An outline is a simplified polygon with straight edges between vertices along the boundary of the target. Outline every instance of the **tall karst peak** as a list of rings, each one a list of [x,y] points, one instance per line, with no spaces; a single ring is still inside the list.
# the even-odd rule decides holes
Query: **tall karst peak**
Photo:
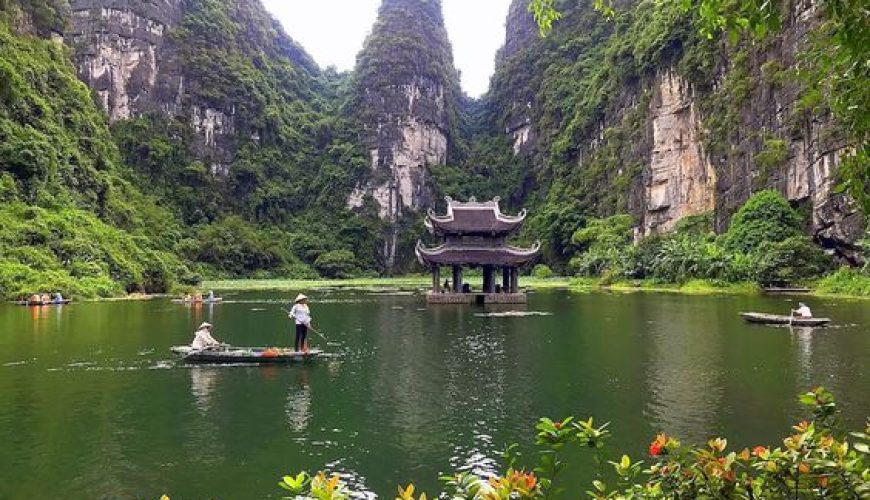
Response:
[[[381,218],[392,223],[387,231],[383,255],[386,268],[390,269],[400,249],[396,248],[397,226],[407,214],[428,207],[431,201],[429,167],[445,164],[456,137],[458,104],[461,94],[458,74],[454,68],[452,50],[444,23],[440,0],[384,0],[379,10],[378,18],[357,59],[355,87],[356,108],[364,130],[364,144],[370,155],[371,173],[350,196],[348,203],[351,207],[362,207],[370,197],[376,201]]]

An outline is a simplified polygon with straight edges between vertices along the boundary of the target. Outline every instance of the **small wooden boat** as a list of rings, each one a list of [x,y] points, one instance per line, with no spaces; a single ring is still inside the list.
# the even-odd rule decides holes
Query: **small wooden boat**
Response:
[[[57,301],[53,300],[46,302],[41,301],[37,302],[27,301],[20,301],[14,302],[18,305],[25,306],[29,306],[36,307],[41,306],[64,305],[69,304],[73,301],[70,299],[62,299],[64,300]]]
[[[183,360],[190,363],[226,364],[239,363],[259,363],[266,364],[302,362],[327,355],[322,350],[312,349],[307,353],[295,351],[291,349],[255,347],[229,347],[217,349],[196,350],[188,346],[173,346],[170,351],[181,356]]]
[[[784,315],[779,315],[751,312],[739,313],[747,322],[765,324],[788,325],[796,326],[813,327],[824,326],[832,321],[828,318],[806,318],[792,317]]]
[[[171,299],[172,303],[181,304],[211,304],[223,302],[223,298],[217,297],[213,299],[192,300],[178,299]]]

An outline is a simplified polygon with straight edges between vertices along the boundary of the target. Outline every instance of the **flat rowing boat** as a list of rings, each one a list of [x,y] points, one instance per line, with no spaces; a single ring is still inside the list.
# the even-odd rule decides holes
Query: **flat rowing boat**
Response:
[[[769,324],[786,325],[811,327],[824,326],[832,321],[828,318],[803,318],[753,312],[739,313],[746,321],[752,323]]]
[[[70,299],[64,299],[60,301],[53,300],[46,302],[38,301],[40,302],[22,301],[17,301],[16,304],[23,306],[31,306],[35,307],[40,306],[63,305],[69,304],[73,301]]]
[[[181,356],[185,362],[193,363],[229,364],[234,363],[287,363],[305,361],[326,355],[322,350],[313,349],[308,352],[299,352],[289,349],[254,347],[232,347],[200,350],[194,349],[189,346],[173,346],[170,351]]]

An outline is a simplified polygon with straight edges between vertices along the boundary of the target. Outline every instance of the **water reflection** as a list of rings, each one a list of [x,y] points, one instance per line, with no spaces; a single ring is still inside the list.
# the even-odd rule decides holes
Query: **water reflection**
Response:
[[[307,429],[311,418],[311,392],[309,382],[309,375],[308,368],[304,366],[299,369],[295,386],[292,387],[288,393],[285,408],[285,413],[291,429],[296,432],[302,432]]]
[[[220,376],[220,368],[207,366],[194,366],[190,368],[191,382],[191,392],[194,398],[196,407],[199,411],[204,413],[208,411],[212,405],[213,395]]]
[[[198,411],[200,417],[189,419],[189,438],[185,440],[184,447],[187,451],[191,461],[209,465],[221,463],[225,460],[224,441],[219,438],[219,426],[217,422],[218,412],[216,411],[214,398],[217,386],[220,382],[222,371],[221,367],[199,366],[194,366],[189,368],[191,380],[191,391],[194,401],[194,405]]]
[[[813,349],[812,343],[813,337],[813,328],[805,327],[789,327],[792,341],[796,344],[796,354],[799,370],[798,377],[800,387],[806,387],[811,385]]]
[[[704,310],[705,319],[700,323],[693,302],[680,297],[667,297],[656,303],[643,302],[643,312],[649,322],[650,352],[647,377],[650,395],[645,411],[653,428],[695,442],[702,442],[710,431],[716,428],[717,414],[720,410],[723,396],[721,383],[723,355],[723,337],[719,329],[721,322],[715,309]]]

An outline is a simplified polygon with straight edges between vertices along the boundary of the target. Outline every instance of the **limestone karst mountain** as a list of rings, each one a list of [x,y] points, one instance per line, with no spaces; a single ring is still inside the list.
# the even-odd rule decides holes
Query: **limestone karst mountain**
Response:
[[[0,195],[6,201],[53,210],[73,208],[104,219],[108,227],[139,235],[178,262],[120,272],[107,255],[96,256],[103,277],[128,289],[141,289],[155,272],[170,282],[184,276],[339,276],[414,270],[413,244],[422,232],[421,215],[448,194],[458,198],[500,196],[507,209],[530,208],[530,218],[520,238],[544,240],[544,261],[562,271],[575,250],[571,235],[591,217],[630,213],[638,238],[668,232],[684,216],[712,213],[715,231],[724,232],[732,215],[754,192],[773,187],[807,216],[806,233],[841,258],[856,263],[865,216],[835,188],[841,154],[848,149],[837,123],[794,73],[825,15],[810,1],[795,2],[780,32],[760,43],[700,37],[691,15],[645,1],[623,4],[614,20],[607,21],[584,0],[564,2],[564,16],[543,40],[523,0],[513,0],[506,23],[506,36],[488,94],[476,101],[462,95],[439,0],[383,0],[376,23],[360,51],[354,72],[322,70],[256,0],[0,0],[3,41],[0,78],[13,91],[0,93]],[[86,253],[56,248],[50,266],[9,250],[2,258],[20,274],[41,275],[54,269],[72,282],[86,274],[71,263]],[[20,249],[26,239],[17,233],[4,240]]]

